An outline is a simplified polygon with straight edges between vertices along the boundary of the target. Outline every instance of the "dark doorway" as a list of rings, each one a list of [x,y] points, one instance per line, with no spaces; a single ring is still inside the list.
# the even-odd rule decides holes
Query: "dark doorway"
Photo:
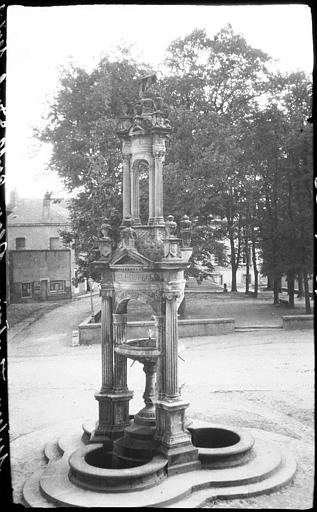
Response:
[[[48,280],[41,280],[41,300],[45,301],[46,300],[47,300]]]

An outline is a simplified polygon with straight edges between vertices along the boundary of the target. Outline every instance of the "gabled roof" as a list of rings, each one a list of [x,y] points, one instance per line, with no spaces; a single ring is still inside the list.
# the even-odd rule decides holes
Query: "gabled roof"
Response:
[[[139,266],[152,266],[153,262],[147,258],[136,251],[128,248],[118,249],[114,254],[111,261],[111,266],[121,265],[125,265],[130,266],[130,265]]]
[[[67,201],[63,199],[57,199],[53,198],[45,200],[47,206],[45,207],[43,203],[43,199],[35,198],[17,198],[15,206],[8,205],[8,210],[12,212],[7,217],[7,222],[8,226],[13,226],[21,224],[36,224],[40,223],[51,224],[66,224],[70,222],[69,213],[67,206]]]

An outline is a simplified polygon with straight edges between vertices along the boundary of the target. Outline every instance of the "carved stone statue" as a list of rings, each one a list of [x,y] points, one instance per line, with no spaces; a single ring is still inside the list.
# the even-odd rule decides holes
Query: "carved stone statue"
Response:
[[[102,236],[99,240],[99,248],[100,256],[103,258],[108,258],[111,254],[113,241],[111,237],[109,237],[109,231],[111,230],[111,226],[109,223],[107,218],[105,218],[104,221],[101,226],[100,231]]]
[[[151,74],[144,75],[144,76],[140,78],[139,93],[139,97],[142,98],[143,98],[145,94],[149,89],[152,85],[152,84],[156,82],[157,78],[156,74],[154,73],[149,73]]]
[[[165,224],[165,228],[167,233],[167,237],[175,237],[175,231],[176,233],[177,225],[175,221],[174,222],[174,217],[173,215],[169,215]]]
[[[136,233],[134,229],[132,227],[132,220],[131,218],[127,218],[123,221],[123,225],[120,231],[120,240],[119,247],[122,248],[135,248]]]
[[[187,215],[185,214],[182,218],[180,222],[180,230],[182,241],[183,248],[184,247],[190,247],[191,239],[191,231],[192,223]]]

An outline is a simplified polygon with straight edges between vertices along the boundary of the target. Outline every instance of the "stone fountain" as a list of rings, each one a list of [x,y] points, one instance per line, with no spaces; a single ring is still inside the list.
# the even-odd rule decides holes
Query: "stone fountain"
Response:
[[[178,328],[177,311],[184,295],[184,273],[191,255],[190,240],[191,223],[187,215],[180,221],[180,236],[176,236],[178,227],[172,215],[165,222],[163,215],[163,166],[167,139],[171,131],[166,108],[161,97],[151,94],[151,85],[157,79],[153,73],[140,80],[140,98],[132,112],[129,107],[119,121],[118,134],[122,142],[123,164],[123,217],[119,241],[116,248],[110,235],[111,227],[107,219],[102,223],[98,244],[99,256],[94,265],[101,271],[102,377],[101,388],[95,396],[99,409],[98,420],[95,425],[84,424],[84,434],[60,438],[55,449],[46,448],[49,465],[29,478],[24,487],[24,498],[29,506],[100,506],[162,506],[182,503],[186,496],[201,501],[201,492],[206,489],[210,496],[231,497],[249,496],[276,489],[293,477],[296,466],[291,456],[282,453],[258,436],[226,426],[191,422],[189,426],[185,414],[189,404],[180,394],[178,378]],[[127,305],[132,298],[150,306],[155,320],[154,337],[127,340]],[[129,403],[133,396],[127,381],[127,359],[141,362],[145,375],[144,407],[133,417],[129,414]],[[141,223],[140,214],[139,177],[145,171],[149,176],[148,219],[146,225]]]

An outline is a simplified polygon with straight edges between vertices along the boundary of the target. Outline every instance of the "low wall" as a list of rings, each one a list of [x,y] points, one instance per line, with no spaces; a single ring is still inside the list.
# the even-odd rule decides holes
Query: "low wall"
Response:
[[[293,315],[283,316],[282,318],[283,324],[283,328],[287,330],[296,329],[314,328],[313,327],[313,316],[314,315],[311,314],[307,315]]]
[[[228,318],[222,318],[218,319],[187,319],[178,321],[179,338],[186,337],[214,335],[233,333],[234,332],[235,324],[234,319]],[[79,344],[90,344],[101,343],[101,323],[97,323],[93,324],[89,323],[91,317],[89,317],[78,326],[79,336]],[[127,338],[129,339],[147,337],[149,328],[154,329],[154,321],[135,321],[133,322],[127,322]]]

